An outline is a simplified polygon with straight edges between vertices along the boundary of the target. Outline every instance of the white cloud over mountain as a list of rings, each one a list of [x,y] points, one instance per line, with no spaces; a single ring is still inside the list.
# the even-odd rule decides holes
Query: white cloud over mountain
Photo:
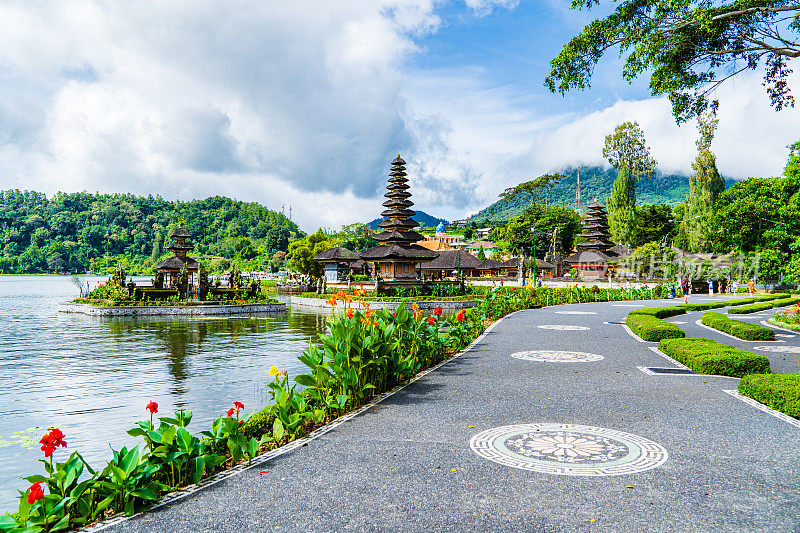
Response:
[[[375,217],[390,160],[399,150],[410,164],[414,198],[422,210],[453,218],[493,200],[505,186],[573,161],[599,162],[603,135],[619,121],[639,119],[663,168],[687,170],[693,151],[694,130],[675,127],[664,99],[626,102],[583,116],[542,109],[538,95],[496,84],[480,69],[424,71],[410,67],[408,58],[427,53],[416,40],[443,26],[436,0],[354,0],[306,2],[92,2],[84,0],[53,3],[5,2],[0,7],[0,186],[55,192],[80,190],[150,194],[187,199],[218,194],[264,203],[274,209],[292,204],[294,217],[306,231]],[[797,111],[771,112],[757,78],[747,78],[719,93],[723,101],[720,130],[715,146],[723,172],[736,176],[777,173],[785,157],[784,145],[794,140]],[[464,0],[474,17],[488,17],[496,9],[514,9],[513,0]]]

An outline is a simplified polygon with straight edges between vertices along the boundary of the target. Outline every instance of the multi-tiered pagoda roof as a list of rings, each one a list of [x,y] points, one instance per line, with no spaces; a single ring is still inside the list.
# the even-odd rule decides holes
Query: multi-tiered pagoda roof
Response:
[[[584,229],[581,235],[584,240],[575,245],[577,252],[568,257],[565,261],[572,264],[605,264],[609,261],[616,261],[621,256],[619,247],[615,246],[611,240],[605,207],[596,200],[587,206],[587,214],[583,221]]]
[[[436,253],[414,243],[423,240],[423,236],[413,230],[419,225],[411,217],[416,213],[409,208],[413,205],[411,198],[405,166],[406,162],[398,155],[392,162],[385,196],[387,200],[382,205],[387,208],[380,214],[387,218],[378,224],[382,231],[373,237],[382,244],[360,254],[364,260],[389,259],[393,258],[402,259],[413,259],[419,261],[428,261],[436,257]]]

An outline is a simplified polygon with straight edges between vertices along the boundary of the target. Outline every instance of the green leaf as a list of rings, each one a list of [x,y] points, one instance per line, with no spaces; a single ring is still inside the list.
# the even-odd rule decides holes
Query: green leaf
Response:
[[[317,380],[313,376],[306,374],[300,374],[294,378],[294,381],[302,386],[307,387],[313,387],[317,385]]]
[[[248,441],[247,452],[248,456],[251,460],[258,455],[259,442],[255,438],[251,438],[249,442]]]
[[[342,394],[336,396],[336,401],[339,407],[339,409],[343,409],[345,406],[349,396]]]
[[[280,419],[276,418],[273,424],[273,436],[276,441],[280,441],[284,436],[285,432],[284,427]]]
[[[49,531],[60,531],[69,528],[70,514],[67,514],[59,520],[55,525],[51,527]]]
[[[139,497],[143,499],[151,500],[155,500],[159,498],[159,493],[153,489],[149,487],[144,487],[131,492],[131,495]]]
[[[199,483],[202,478],[205,468],[205,459],[202,455],[194,459],[194,474],[193,479],[195,484]]]

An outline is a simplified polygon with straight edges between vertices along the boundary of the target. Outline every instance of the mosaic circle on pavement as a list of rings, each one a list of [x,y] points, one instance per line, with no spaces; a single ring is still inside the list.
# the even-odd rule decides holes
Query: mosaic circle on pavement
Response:
[[[556,325],[540,325],[536,328],[554,330],[570,331],[589,330],[589,327],[572,325],[554,324]]]
[[[789,346],[783,345],[779,346],[774,344],[773,346],[759,346],[753,347],[757,350],[772,352],[777,353],[800,353],[800,346]]]
[[[598,314],[596,312],[582,311],[555,311],[556,314],[573,315],[594,315]]]
[[[569,424],[545,423],[502,426],[484,431],[473,436],[470,442],[470,448],[481,457],[503,465],[524,470],[558,475],[581,476],[607,476],[637,473],[661,466],[668,458],[668,452],[659,444],[639,436],[611,429]]]
[[[549,362],[589,362],[602,360],[604,357],[600,355],[589,353],[563,351],[541,350],[534,350],[532,351],[524,351],[511,354],[511,357],[528,361]]]

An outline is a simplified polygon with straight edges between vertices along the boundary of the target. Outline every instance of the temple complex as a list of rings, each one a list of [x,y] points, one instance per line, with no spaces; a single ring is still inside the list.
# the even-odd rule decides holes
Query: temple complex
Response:
[[[411,218],[416,213],[409,208],[414,204],[410,200],[411,195],[405,169],[405,161],[398,155],[392,162],[387,188],[385,195],[387,199],[382,205],[387,208],[380,214],[387,218],[378,225],[383,230],[374,237],[381,244],[359,254],[364,261],[374,263],[375,267],[373,271],[380,277],[382,282],[389,282],[393,285],[415,285],[422,282],[416,266],[421,263],[429,262],[436,258],[437,253],[415,244],[424,238],[414,230],[419,224]]]

